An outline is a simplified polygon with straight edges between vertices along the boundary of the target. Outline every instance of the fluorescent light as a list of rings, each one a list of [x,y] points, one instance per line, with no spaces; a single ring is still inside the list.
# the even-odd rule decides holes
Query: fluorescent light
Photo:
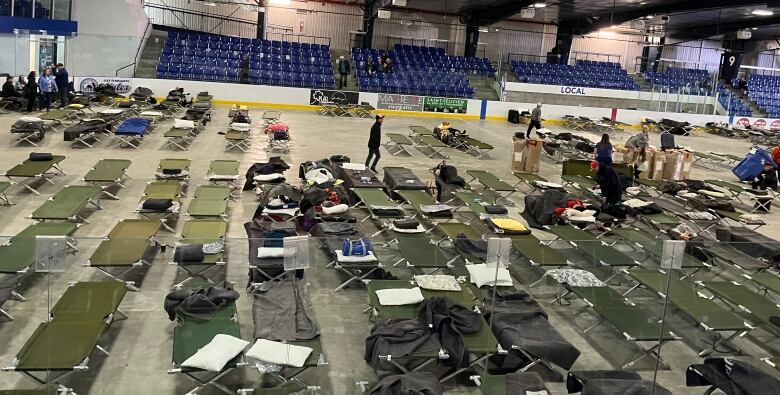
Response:
[[[291,4],[291,0],[270,0],[270,4],[285,5],[289,5]]]
[[[751,30],[758,30],[758,27],[752,27]]]
[[[654,17],[653,15],[650,15],[646,16],[646,19],[653,19]]]
[[[535,8],[544,8],[548,5],[544,2],[536,2],[538,3],[534,3],[533,6]]]
[[[207,6],[213,6],[211,7],[218,5],[215,2],[211,1],[204,1],[204,5]]]
[[[481,32],[485,33],[489,32],[489,29],[487,28],[479,28],[478,31]]]
[[[755,9],[757,10],[753,10],[752,13],[753,15],[762,16],[770,16],[774,14],[772,10],[762,9]]]

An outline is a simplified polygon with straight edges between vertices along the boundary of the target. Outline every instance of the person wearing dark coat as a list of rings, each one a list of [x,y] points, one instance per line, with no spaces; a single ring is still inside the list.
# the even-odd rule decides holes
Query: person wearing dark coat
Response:
[[[339,79],[339,84],[338,89],[346,88],[349,74],[351,70],[351,66],[348,60],[345,59],[344,56],[340,56],[338,62],[338,70],[340,78]]]
[[[0,93],[0,97],[4,98],[17,97],[19,96],[18,92],[16,92],[13,81],[13,77],[9,76],[8,76],[5,83],[3,84],[2,88],[2,92]]]
[[[777,190],[778,186],[778,181],[777,172],[771,163],[764,163],[762,172],[757,176],[752,183],[752,188],[764,190],[768,189]]]
[[[38,92],[38,86],[36,72],[32,70],[28,76],[28,80],[25,86],[24,91],[24,98],[28,99],[27,108],[27,112],[31,113],[35,105]]]
[[[368,168],[373,156],[374,159],[370,167],[373,172],[377,173],[376,166],[381,156],[379,150],[381,143],[381,126],[384,119],[384,115],[376,115],[374,125],[371,127],[369,140],[367,145],[368,147],[368,155],[365,164]]]
[[[69,74],[67,70],[62,63],[58,63],[54,72],[55,82],[57,86],[57,91],[59,94],[60,104],[61,108],[67,105],[69,89]]]
[[[594,179],[601,192],[607,204],[616,204],[621,201],[623,189],[620,177],[612,166],[606,163],[601,163],[597,161],[592,161],[590,166],[591,170],[596,172]]]

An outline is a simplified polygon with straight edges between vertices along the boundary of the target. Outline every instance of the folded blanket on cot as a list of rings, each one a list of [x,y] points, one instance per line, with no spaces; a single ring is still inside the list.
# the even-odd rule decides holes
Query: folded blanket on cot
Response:
[[[273,173],[271,174],[256,174],[253,179],[256,181],[262,182],[266,182],[278,180],[282,180],[285,178],[283,174],[279,173]]]
[[[164,308],[167,313],[170,320],[175,321],[177,314],[181,314],[195,318],[207,320],[212,318],[222,309],[234,303],[241,296],[238,292],[234,290],[232,284],[228,282],[224,282],[220,285],[214,285],[206,288],[180,289],[171,292],[166,295],[164,302]]]
[[[177,247],[174,252],[174,262],[183,263],[199,262],[203,262],[205,255],[203,248],[203,244],[192,244],[190,245],[185,245]]]
[[[129,118],[122,123],[115,131],[115,134],[122,135],[139,135],[143,136],[147,132],[151,122],[147,119],[141,118]]]
[[[426,230],[419,222],[415,228],[400,228],[393,224],[389,226],[390,229],[398,233],[414,234],[418,233],[422,233],[426,232]]]
[[[228,362],[238,356],[249,343],[241,339],[229,335],[221,334],[217,334],[209,343],[200,349],[193,355],[182,363],[182,367],[188,367],[201,369],[214,372],[220,372]]]
[[[413,278],[417,285],[423,289],[431,290],[450,291],[460,291],[461,289],[460,285],[455,277],[450,275],[415,275]]]
[[[361,256],[345,256],[341,250],[336,250],[335,253],[337,257],[337,261],[341,263],[369,263],[378,261],[373,252],[374,251],[369,251],[367,255]]]
[[[424,299],[424,298],[419,287],[409,288],[387,289],[377,290],[375,293],[379,301],[380,305],[387,306],[392,306],[416,304],[421,303]]]
[[[277,341],[291,341],[310,340],[318,337],[320,333],[319,328],[312,304],[308,293],[308,289],[304,281],[266,281],[258,288],[254,290],[253,313],[253,318],[255,325],[253,338]]]
[[[275,258],[280,258],[284,257],[284,247],[259,247],[258,250],[258,258],[262,259]]]
[[[607,286],[593,274],[587,271],[579,269],[552,269],[545,272],[544,275],[551,278],[561,284],[567,284],[574,287],[602,287]]]
[[[247,357],[253,358],[268,363],[279,365],[291,366],[301,368],[313,350],[312,348],[294,345],[262,339],[258,339],[254,345],[249,350],[246,354]]]
[[[441,204],[433,204],[429,205],[420,205],[420,210],[425,213],[432,214],[446,212],[450,212],[451,209],[452,211],[452,207],[447,205]]]
[[[136,211],[143,212],[160,212],[177,213],[181,207],[180,203],[176,201],[172,201],[172,203],[166,207],[157,203],[153,203],[153,205],[149,207],[146,206],[146,203],[153,200],[158,201],[163,201],[168,199],[148,199],[139,203]],[[159,208],[163,206],[165,208]]]
[[[478,264],[474,265],[465,265],[465,266],[469,273],[471,282],[479,287],[486,285],[505,286],[512,286],[513,284],[509,271],[505,268],[489,267],[485,264]]]

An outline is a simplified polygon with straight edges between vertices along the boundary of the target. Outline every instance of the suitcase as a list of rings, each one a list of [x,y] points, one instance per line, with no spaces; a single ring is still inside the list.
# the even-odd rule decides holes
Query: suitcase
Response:
[[[518,111],[516,110],[509,110],[508,115],[508,122],[516,124],[520,124],[520,115]]]
[[[663,150],[676,148],[675,137],[673,134],[669,133],[662,133],[660,137],[661,139],[661,149]]]

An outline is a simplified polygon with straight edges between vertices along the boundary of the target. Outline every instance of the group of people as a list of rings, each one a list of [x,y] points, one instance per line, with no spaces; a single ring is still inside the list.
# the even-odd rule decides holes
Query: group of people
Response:
[[[370,77],[376,76],[376,74],[379,67],[386,74],[394,73],[394,68],[392,60],[385,54],[382,54],[379,59],[380,64],[376,65],[370,56],[364,63],[363,68],[366,74]],[[341,55],[337,61],[337,68],[340,76],[338,89],[341,89],[347,86],[348,77],[351,72],[351,63]]]
[[[61,107],[68,104],[69,85],[70,81],[68,72],[61,62],[55,66],[46,66],[39,78],[36,71],[31,71],[26,79],[20,75],[15,83],[13,77],[8,76],[2,87],[0,97],[5,98],[17,98],[27,100],[26,109],[28,113],[33,111],[36,104],[39,110],[44,110],[49,111],[54,100],[59,100]]]

